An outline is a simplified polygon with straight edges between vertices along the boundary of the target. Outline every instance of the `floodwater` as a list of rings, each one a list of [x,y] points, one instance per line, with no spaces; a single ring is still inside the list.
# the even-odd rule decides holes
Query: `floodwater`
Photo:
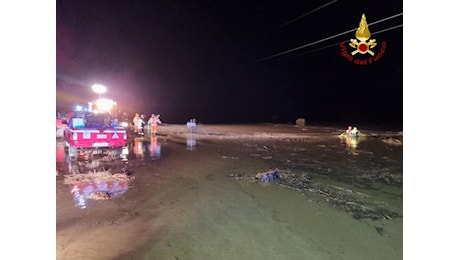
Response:
[[[56,166],[59,174],[56,178],[56,259],[318,259],[403,259],[403,231],[402,144],[391,140],[402,140],[402,133],[362,130],[368,136],[354,141],[337,137],[342,132],[339,128],[257,125],[252,126],[203,126],[194,133],[189,133],[181,126],[161,126],[157,137],[130,138],[127,150],[127,161],[123,162],[124,168],[133,178],[130,182],[101,182],[80,187],[63,183],[70,167],[62,140],[56,140]],[[261,182],[254,178],[258,173],[275,170],[279,173],[280,180],[275,182]],[[110,200],[88,200],[90,193],[99,190],[109,191],[114,195]],[[104,163],[91,162],[96,170]],[[379,210],[366,211],[370,208]]]

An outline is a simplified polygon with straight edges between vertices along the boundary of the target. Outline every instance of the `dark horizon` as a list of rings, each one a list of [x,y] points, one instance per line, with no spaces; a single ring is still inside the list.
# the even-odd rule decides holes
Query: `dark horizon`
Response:
[[[109,91],[103,95],[117,101],[120,109],[129,113],[160,114],[163,121],[170,123],[184,123],[192,117],[203,123],[295,123],[296,118],[305,118],[308,122],[381,125],[402,127],[403,109],[402,1],[381,2],[377,1],[319,1],[294,1],[289,3],[270,1],[257,1],[248,3],[244,1],[180,2],[158,1],[146,4],[125,1],[95,2],[83,1],[75,2],[57,1],[57,82],[56,111],[66,110],[78,102],[84,104],[98,96],[91,91],[91,85],[97,83],[106,85]],[[335,37],[330,37],[358,27],[363,12],[366,17],[371,35],[378,42],[374,52],[380,51],[385,41],[386,48],[378,61],[365,65],[356,65],[343,57],[339,42],[347,42],[356,36],[354,31]],[[293,49],[328,38],[332,38],[305,48]],[[301,16],[321,6],[325,7],[305,16]]]

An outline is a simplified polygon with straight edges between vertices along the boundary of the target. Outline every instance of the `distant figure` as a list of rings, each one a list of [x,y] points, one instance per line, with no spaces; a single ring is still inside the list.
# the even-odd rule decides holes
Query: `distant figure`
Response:
[[[138,136],[143,136],[144,134],[143,128],[144,128],[145,123],[144,119],[145,117],[146,116],[142,115],[137,119]]]
[[[158,124],[160,124],[162,123],[160,119],[159,120],[160,115],[158,115],[152,114],[147,123],[148,123],[150,131],[151,134],[156,135],[158,128]]]
[[[357,137],[360,135],[360,131],[356,128],[358,127],[353,127],[353,128],[350,132],[350,136]]]
[[[132,121],[133,125],[133,128],[136,135],[138,132],[138,119],[140,118],[138,113],[135,113],[135,115]]]
[[[352,126],[348,126],[348,128],[345,133],[347,134],[345,135],[350,135],[350,134],[352,130]]]
[[[196,119],[194,118],[192,119],[191,119],[186,123],[188,124],[186,124],[189,129],[190,134],[191,133],[194,133],[196,130]]]

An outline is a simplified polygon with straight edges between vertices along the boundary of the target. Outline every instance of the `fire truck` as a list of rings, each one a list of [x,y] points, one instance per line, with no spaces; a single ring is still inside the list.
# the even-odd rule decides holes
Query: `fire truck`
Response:
[[[105,99],[100,99],[88,103],[88,109],[70,112],[67,120],[62,120],[66,125],[64,132],[64,140],[70,161],[93,161],[97,155],[99,157],[105,156],[107,161],[107,157],[116,160],[120,159],[125,160],[127,152],[127,134],[126,129],[118,125],[118,121],[112,114],[113,109],[116,104],[113,100]],[[77,171],[73,168],[72,172]]]

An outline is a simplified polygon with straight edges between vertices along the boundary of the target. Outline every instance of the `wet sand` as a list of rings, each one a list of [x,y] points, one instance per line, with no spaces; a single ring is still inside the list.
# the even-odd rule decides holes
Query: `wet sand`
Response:
[[[348,174],[346,170],[367,173],[384,168],[402,175],[402,147],[385,145],[380,139],[389,136],[398,136],[402,139],[401,133],[383,132],[371,132],[375,137],[352,149],[339,140],[340,129],[320,127],[299,127],[291,125],[199,126],[193,136],[183,125],[165,125],[159,128],[157,149],[161,148],[161,154],[153,158],[151,153],[129,155],[129,170],[135,178],[126,193],[113,199],[100,201],[88,200],[86,209],[77,208],[69,186],[64,184],[65,172],[56,177],[56,259],[402,259],[402,180],[400,185],[387,185],[383,183],[373,183],[371,187],[357,186],[319,173]],[[399,212],[401,216],[393,219],[355,219],[350,213],[335,207],[311,194],[300,192],[272,183],[262,183],[250,178],[256,174],[277,167],[281,172],[298,171],[310,172],[316,182],[340,187],[367,195],[373,200],[388,204],[390,208]],[[146,136],[139,141],[145,142],[145,150],[149,149],[152,139]],[[187,139],[193,138],[193,147]]]

